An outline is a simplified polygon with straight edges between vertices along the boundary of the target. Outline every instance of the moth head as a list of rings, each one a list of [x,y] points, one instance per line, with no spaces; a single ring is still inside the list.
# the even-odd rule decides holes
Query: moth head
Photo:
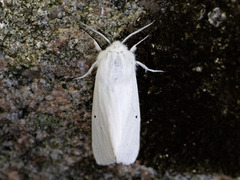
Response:
[[[123,44],[119,41],[116,41],[114,42],[106,49],[113,52],[120,52],[126,50],[128,50],[128,48]]]

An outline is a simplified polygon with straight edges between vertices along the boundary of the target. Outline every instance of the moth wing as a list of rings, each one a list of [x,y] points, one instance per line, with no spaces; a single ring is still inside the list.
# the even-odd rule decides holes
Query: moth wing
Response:
[[[97,76],[96,75],[94,90],[93,102],[92,113],[92,143],[93,153],[96,160],[97,164],[104,165],[106,165],[111,164],[116,162],[115,157],[112,146],[109,130],[108,124],[106,116],[106,111],[104,111],[106,104],[107,97],[104,94],[104,88],[99,81]]]
[[[125,122],[123,119],[122,130],[122,136],[120,145],[118,150],[117,157],[117,163],[122,163],[127,165],[130,164],[134,163],[137,157],[139,151],[140,143],[140,114],[139,103],[138,90],[137,85],[136,76],[133,76],[129,83],[129,88],[123,87],[127,90],[126,94],[129,93],[128,95],[129,99],[129,106],[125,106],[124,111],[121,113],[126,113],[126,117]]]
[[[140,135],[140,116],[138,92],[135,71],[135,61],[134,56],[127,55],[128,59],[124,59],[124,56],[115,56],[111,54],[112,57],[106,58],[112,62],[106,60],[101,62],[97,72],[95,83],[92,116],[92,144],[94,156],[98,164],[105,165],[115,163],[132,164],[136,159],[139,151]]]

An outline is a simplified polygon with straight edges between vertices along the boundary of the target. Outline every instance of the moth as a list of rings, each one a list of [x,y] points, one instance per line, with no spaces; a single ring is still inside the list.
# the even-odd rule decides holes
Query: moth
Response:
[[[92,112],[92,143],[93,153],[98,165],[107,165],[115,163],[120,163],[127,165],[134,163],[138,155],[140,144],[140,112],[138,90],[136,76],[136,66],[140,66],[147,71],[154,72],[164,72],[161,70],[156,70],[150,69],[139,61],[136,61],[134,52],[136,51],[136,46],[147,38],[147,36],[136,44],[129,50],[125,44],[124,44],[129,38],[150,26],[153,22],[127,36],[122,42],[118,41],[112,42],[102,34],[91,27],[81,22],[82,25],[103,37],[110,45],[103,51],[94,39],[94,42],[96,47],[100,52],[95,63],[90,68],[86,74],[76,79],[81,79],[90,74],[95,67],[97,67],[94,90]]]

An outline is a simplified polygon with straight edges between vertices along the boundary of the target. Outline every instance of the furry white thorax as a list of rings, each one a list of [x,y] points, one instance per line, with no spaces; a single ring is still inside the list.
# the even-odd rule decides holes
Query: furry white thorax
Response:
[[[106,48],[106,51],[113,52],[121,52],[127,50],[128,50],[127,46],[126,46],[119,41],[114,41],[111,45]]]

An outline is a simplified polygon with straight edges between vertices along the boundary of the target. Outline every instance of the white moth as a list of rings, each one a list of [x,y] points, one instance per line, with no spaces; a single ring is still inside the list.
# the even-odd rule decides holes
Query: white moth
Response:
[[[136,66],[139,65],[147,71],[156,72],[162,72],[164,71],[150,69],[140,62],[136,61],[134,53],[137,45],[147,38],[146,37],[135,45],[129,50],[124,44],[130,37],[150,26],[153,22],[134,32],[125,38],[122,42],[116,41],[111,44],[109,39],[107,39],[104,35],[83,23],[81,24],[103,37],[111,45],[104,50],[100,52],[95,63],[91,67],[87,73],[76,79],[80,79],[90,74],[94,67],[98,68],[96,76],[93,101],[92,114],[92,143],[93,153],[98,165],[108,165],[114,163],[121,163],[127,165],[135,162],[139,151],[140,141],[140,115],[138,91],[136,76]],[[94,41],[97,49],[101,50],[100,46]]]

